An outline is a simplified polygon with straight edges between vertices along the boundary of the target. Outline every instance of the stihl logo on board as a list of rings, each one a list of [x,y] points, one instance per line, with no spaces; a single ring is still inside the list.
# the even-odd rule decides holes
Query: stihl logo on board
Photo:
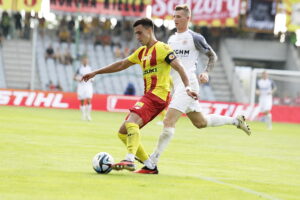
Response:
[[[57,93],[50,93],[38,92],[18,91],[7,91],[5,90],[1,91],[0,89],[0,105],[5,105],[26,106],[43,107],[64,108],[68,108],[70,104],[62,102],[63,94]]]

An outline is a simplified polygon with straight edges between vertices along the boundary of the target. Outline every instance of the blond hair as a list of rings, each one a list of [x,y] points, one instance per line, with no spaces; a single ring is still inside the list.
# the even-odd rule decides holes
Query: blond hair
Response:
[[[180,4],[182,5],[178,5],[175,7],[175,11],[178,11],[183,10],[188,17],[192,16],[191,15],[191,11],[188,5],[186,4]]]

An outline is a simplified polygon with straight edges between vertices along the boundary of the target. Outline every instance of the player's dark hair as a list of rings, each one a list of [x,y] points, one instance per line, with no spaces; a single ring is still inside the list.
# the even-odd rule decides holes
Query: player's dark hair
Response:
[[[152,28],[150,29],[154,30],[154,24],[152,20],[148,18],[142,18],[137,20],[136,20],[134,24],[133,23],[133,27],[137,27],[137,26],[141,25],[146,28]]]

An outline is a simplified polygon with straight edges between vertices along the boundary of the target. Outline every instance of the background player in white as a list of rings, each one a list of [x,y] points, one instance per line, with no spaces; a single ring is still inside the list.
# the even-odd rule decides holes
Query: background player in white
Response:
[[[92,120],[91,115],[92,106],[91,101],[93,94],[93,89],[92,80],[86,81],[88,82],[82,81],[81,81],[83,76],[88,73],[92,72],[91,68],[88,64],[88,60],[86,56],[84,56],[81,61],[81,65],[79,69],[77,71],[74,77],[74,81],[75,79],[78,83],[77,88],[77,94],[78,98],[80,101],[80,109],[82,113],[82,119],[85,120]]]
[[[259,95],[259,105],[260,111],[263,115],[262,121],[263,120],[266,124],[267,126],[271,131],[272,127],[272,117],[271,113],[273,97],[273,94],[276,90],[277,89],[275,83],[271,80],[268,78],[268,74],[265,70],[264,72],[263,70],[262,77],[257,83],[257,87],[256,94]]]
[[[201,112],[199,101],[193,99],[186,94],[186,90],[191,88],[185,88],[179,76],[175,71],[171,71],[174,87],[174,92],[164,122],[164,127],[155,150],[150,157],[156,165],[159,157],[167,145],[174,133],[175,129],[175,125],[180,116],[185,112],[195,127],[200,128],[204,128],[210,126],[235,125],[236,127],[241,129],[249,135],[251,134],[250,130],[247,124],[246,124],[244,116],[239,116],[235,118],[212,114],[204,116]],[[175,9],[174,20],[177,30],[177,32],[169,38],[168,43],[181,61],[189,78],[192,91],[199,92],[199,83],[195,72],[196,70],[196,64],[198,59],[199,53],[205,54],[209,59],[207,66],[204,72],[199,75],[199,79],[202,84],[208,82],[208,73],[213,67],[216,61],[217,57],[214,51],[206,42],[203,36],[188,29],[188,25],[191,15],[190,8],[186,5],[178,5]]]

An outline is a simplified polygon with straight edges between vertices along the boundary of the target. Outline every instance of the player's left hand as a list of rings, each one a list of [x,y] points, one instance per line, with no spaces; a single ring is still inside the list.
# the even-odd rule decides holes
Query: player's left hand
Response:
[[[95,73],[91,72],[91,73],[86,74],[82,77],[81,81],[83,81],[87,82],[87,81],[95,76]]]
[[[204,72],[200,74],[199,77],[200,83],[207,83],[209,81],[209,77],[207,72]]]
[[[198,96],[196,92],[189,90],[185,91],[187,92],[187,94],[195,100],[198,100]]]

